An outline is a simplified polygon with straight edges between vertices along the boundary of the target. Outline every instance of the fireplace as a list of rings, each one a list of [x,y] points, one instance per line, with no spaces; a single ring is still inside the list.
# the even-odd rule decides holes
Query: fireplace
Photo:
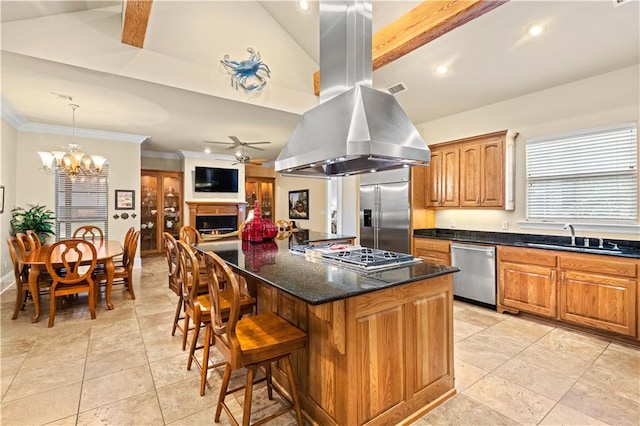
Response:
[[[238,227],[237,222],[237,216],[208,216],[200,215],[202,216],[196,216],[195,228],[202,234],[213,234],[215,235],[224,234],[237,231]]]
[[[216,235],[232,233],[238,230],[245,217],[245,202],[235,201],[188,201],[189,211],[189,224],[197,229],[203,234],[211,234]]]

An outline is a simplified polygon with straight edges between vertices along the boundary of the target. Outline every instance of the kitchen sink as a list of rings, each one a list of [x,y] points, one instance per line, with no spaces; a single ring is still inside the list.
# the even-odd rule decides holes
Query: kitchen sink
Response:
[[[599,254],[621,254],[622,250],[617,249],[595,248],[589,247],[571,246],[556,244],[532,243],[524,242],[522,243],[518,243],[515,245],[534,248],[538,248],[547,249],[568,251],[588,253]]]

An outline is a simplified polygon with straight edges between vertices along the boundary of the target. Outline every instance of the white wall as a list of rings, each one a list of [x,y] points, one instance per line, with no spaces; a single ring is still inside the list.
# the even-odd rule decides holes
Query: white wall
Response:
[[[13,270],[6,240],[10,235],[10,230],[11,210],[15,207],[16,193],[16,183],[17,163],[16,158],[18,134],[15,128],[2,119],[1,124],[0,165],[0,185],[4,185],[4,212],[0,214],[0,279],[9,273],[9,280],[13,282]]]
[[[303,229],[307,229],[319,232],[327,232],[326,225],[327,206],[326,205],[326,179],[303,178],[287,176],[276,176],[276,211],[278,216],[274,219],[280,219],[295,220],[297,227]],[[297,219],[289,219],[289,191],[307,190],[309,190],[309,220]]]
[[[526,220],[525,140],[532,137],[631,121],[640,122],[640,66],[634,66],[534,93],[422,124],[418,126],[427,144],[437,143],[511,128],[519,133],[516,142],[516,179],[515,183],[516,207],[514,211],[454,209],[436,211],[436,228],[451,228],[454,222],[457,229],[492,231],[502,232],[502,222],[506,220],[509,224],[508,232],[566,235],[560,224],[557,230],[536,230],[519,226],[517,222]],[[637,229],[627,231],[605,231],[590,235],[619,239],[640,239]],[[576,229],[580,236],[586,236],[587,229],[581,229],[578,223]]]
[[[86,153],[97,154],[105,156],[109,164],[108,203],[109,231],[109,238],[122,241],[128,228],[132,226],[140,229],[140,144],[99,139],[85,138],[76,138],[76,142],[83,148]],[[55,176],[39,172],[41,164],[37,151],[46,151],[57,150],[71,142],[71,137],[19,131],[18,136],[17,152],[14,161],[20,165],[16,180],[16,204],[23,207],[37,203],[55,211]],[[122,190],[134,190],[136,195],[136,210],[126,211],[130,214],[135,212],[138,218],[120,219],[115,220],[112,216],[116,213],[122,214],[123,210],[115,211],[115,189]]]

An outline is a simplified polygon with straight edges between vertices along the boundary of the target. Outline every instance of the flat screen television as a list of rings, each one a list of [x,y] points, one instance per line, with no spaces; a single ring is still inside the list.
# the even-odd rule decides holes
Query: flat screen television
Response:
[[[238,193],[238,170],[234,169],[207,167],[203,167],[195,166],[195,192],[219,192]]]

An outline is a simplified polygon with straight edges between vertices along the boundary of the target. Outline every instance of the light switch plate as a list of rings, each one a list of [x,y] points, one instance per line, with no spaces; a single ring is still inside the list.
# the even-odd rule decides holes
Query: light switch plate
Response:
[[[502,223],[502,230],[508,230],[509,228],[509,224],[508,220],[503,220]]]

